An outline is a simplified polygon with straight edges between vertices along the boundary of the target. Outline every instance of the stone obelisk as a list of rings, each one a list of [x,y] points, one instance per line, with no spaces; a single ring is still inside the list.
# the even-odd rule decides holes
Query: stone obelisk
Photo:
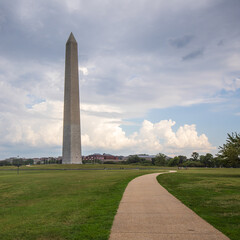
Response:
[[[78,64],[78,46],[73,34],[71,33],[68,40],[66,44],[65,69],[65,79],[64,102],[64,109],[63,132],[63,155],[62,164],[82,164],[81,149],[80,117],[79,96],[79,87]]]

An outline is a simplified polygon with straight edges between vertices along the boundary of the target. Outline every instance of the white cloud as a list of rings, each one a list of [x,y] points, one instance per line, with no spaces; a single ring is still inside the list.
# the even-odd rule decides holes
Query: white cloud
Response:
[[[123,111],[118,107],[110,105],[98,104],[99,105],[93,104],[88,104],[84,103],[82,104],[81,105],[81,110],[84,111],[95,113],[123,113]]]
[[[80,0],[64,0],[65,6],[66,4],[67,9],[70,13],[75,12],[81,9],[82,1]]]
[[[88,75],[88,69],[85,67],[79,67],[79,71],[81,71],[83,75]]]
[[[240,78],[232,78],[231,76],[227,76],[229,77],[224,78],[224,89],[228,91],[237,91],[235,90],[240,89]]]
[[[147,120],[144,120],[138,132],[136,132],[129,136],[126,136],[126,134],[117,122],[110,119],[95,117],[84,115],[83,117],[82,126],[84,127],[83,134],[83,146],[86,148],[90,147],[92,149],[102,149],[102,151],[106,151],[122,153],[147,153],[156,153],[163,152],[167,154],[175,154],[186,153],[190,155],[191,151],[210,152],[216,148],[210,144],[206,135],[202,133],[199,137],[195,125],[188,125],[180,126],[175,133],[172,128],[175,124],[175,122],[171,120],[162,120],[157,123],[153,123]],[[114,120],[120,120],[119,118]]]
[[[239,71],[240,67],[240,54],[238,53],[234,53],[232,54],[225,59],[227,65],[229,69],[230,70],[235,71]],[[236,49],[240,49],[238,48],[240,47],[236,48]]]
[[[38,148],[44,146],[50,146],[59,145],[61,141],[62,129],[62,110],[58,111],[62,108],[62,103],[48,101],[50,102],[43,102],[35,105],[30,109],[21,109],[25,112],[12,112],[1,114],[0,123],[1,140],[0,140],[2,144],[25,144],[29,146],[29,148],[34,147]]]
[[[211,151],[215,148],[209,143],[208,139],[205,134],[198,136],[195,125],[188,125],[180,126],[178,130],[175,133],[172,128],[176,123],[171,120],[162,120],[159,122],[154,124],[149,121],[145,120],[144,121],[140,130],[140,133],[135,136],[136,141],[142,143],[141,147],[144,153],[150,151],[154,153],[161,151],[163,151],[168,154],[174,151],[176,155],[183,150],[186,151],[186,149],[196,149],[199,151]]]

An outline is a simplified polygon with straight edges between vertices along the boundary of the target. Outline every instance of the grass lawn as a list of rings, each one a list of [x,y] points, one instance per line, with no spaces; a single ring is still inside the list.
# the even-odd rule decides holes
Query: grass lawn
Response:
[[[177,172],[179,173],[159,175],[158,178],[159,183],[182,202],[211,224],[233,240],[239,240],[240,232],[240,169],[194,169],[192,170],[181,170]]]
[[[42,240],[47,240],[78,239],[107,240],[110,233],[111,226],[124,190],[130,180],[140,175],[155,172],[161,172],[158,170],[102,170],[91,171],[87,170],[83,171],[41,171],[37,170],[33,171],[20,171],[19,176],[15,171],[0,171],[0,240],[12,239],[17,240],[29,240],[33,239]]]
[[[127,169],[129,168],[134,169],[132,168],[139,169],[173,169],[173,168],[154,166],[146,166],[134,164],[130,164],[126,165],[122,164],[46,164],[44,165],[38,165],[24,166],[20,166],[20,171],[23,170],[47,169],[84,169],[82,170],[91,169],[102,169],[102,170],[107,168],[108,169]],[[14,170],[14,168],[17,172],[17,166],[0,166],[0,170],[5,170],[9,169]],[[175,169],[177,169],[176,166]]]

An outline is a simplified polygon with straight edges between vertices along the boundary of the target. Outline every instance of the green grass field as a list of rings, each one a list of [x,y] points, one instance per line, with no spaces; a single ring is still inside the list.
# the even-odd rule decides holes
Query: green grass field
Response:
[[[26,170],[45,169],[90,169],[127,169],[131,168],[131,169],[135,168],[140,169],[174,169],[172,168],[163,167],[155,166],[148,166],[138,165],[130,164],[132,165],[114,164],[47,164],[45,165],[38,165],[24,166],[20,166],[19,169],[22,170]],[[12,169],[12,170],[16,169],[17,171],[17,166],[2,166],[1,165],[0,170]]]
[[[70,170],[66,171],[58,170],[53,171],[48,169],[55,169],[58,165],[32,166],[33,171],[20,171],[18,176],[16,168],[11,171],[3,170],[5,169],[0,167],[0,239],[7,240],[29,240],[34,239],[41,240],[54,239],[52,240],[75,239],[82,239],[107,240],[109,235],[114,216],[116,212],[124,190],[130,180],[140,175],[155,172],[160,172],[160,169],[152,170],[98,170],[94,171],[89,169],[102,167],[109,168],[135,167],[136,166],[102,165],[80,165],[85,171]],[[158,179],[165,188],[202,217],[232,239],[235,240],[239,239],[240,231],[240,169],[196,169],[192,170],[181,170],[177,173],[160,175]],[[65,168],[81,168],[76,165],[67,166],[60,165]],[[45,168],[49,170],[40,171],[39,168]]]
[[[44,240],[51,239],[55,240],[59,239],[78,239],[107,240],[110,233],[111,226],[124,190],[130,180],[140,175],[157,171],[145,170],[114,170],[57,171],[41,171],[37,170],[33,171],[21,171],[17,176],[17,171],[0,171],[0,240],[12,239],[17,240],[29,240],[33,239]],[[49,165],[45,167],[54,167]],[[42,168],[45,166],[38,166]]]
[[[240,232],[240,169],[195,169],[193,170],[181,170],[173,174],[166,174],[158,176],[158,180],[161,185],[199,215],[222,232],[233,240],[239,240]]]

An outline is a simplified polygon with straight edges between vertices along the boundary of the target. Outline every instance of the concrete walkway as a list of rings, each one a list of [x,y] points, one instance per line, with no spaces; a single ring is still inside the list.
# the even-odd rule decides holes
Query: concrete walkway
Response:
[[[114,220],[109,240],[171,240],[224,240],[229,239],[224,235],[193,212],[162,187],[158,182],[156,178],[160,173],[155,173],[138,177],[131,181],[128,185],[125,191],[119,206],[119,208]]]

